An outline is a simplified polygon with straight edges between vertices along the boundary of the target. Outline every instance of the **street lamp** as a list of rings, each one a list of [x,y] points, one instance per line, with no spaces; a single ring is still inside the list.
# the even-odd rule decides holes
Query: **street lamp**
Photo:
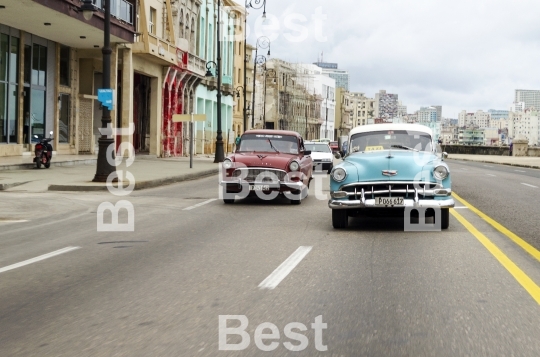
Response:
[[[218,127],[217,128],[216,147],[215,158],[214,163],[219,163],[224,161],[224,153],[222,132],[221,117],[221,84],[220,61],[221,57],[218,53],[218,62],[210,61],[205,64],[207,69],[206,73],[206,77],[213,77],[214,75],[211,70],[212,66],[216,67],[215,68],[215,74],[217,77],[217,123]],[[219,39],[218,41],[218,49],[219,47]]]
[[[266,19],[266,0],[246,0],[245,5],[246,9],[244,17],[244,71],[243,94],[244,98],[243,99],[243,118],[244,132],[247,128],[247,119],[248,115],[247,108],[247,92],[246,94],[247,86],[247,64],[248,60],[247,51],[247,8],[252,8],[257,10],[263,8],[263,19]]]
[[[263,55],[258,56],[258,48],[264,49],[268,48],[267,56],[270,56],[270,40],[267,36],[262,36],[257,39],[255,49],[256,49],[254,61],[254,66],[253,89],[253,102],[252,109],[253,107],[252,116],[252,128],[254,125],[254,116],[256,88],[256,78],[257,64],[262,65],[266,63],[266,59]]]
[[[107,151],[110,146],[114,147],[114,140],[113,131],[107,130],[111,125],[111,117],[109,108],[103,105],[102,112],[102,134],[98,140],[98,145],[99,149],[98,154],[96,173],[93,180],[95,182],[107,182],[107,179],[111,174],[116,173],[116,167],[107,160]],[[110,1],[105,1],[104,6],[104,45],[102,49],[103,65],[102,85],[103,89],[110,89],[111,73],[110,74],[111,64],[111,56],[112,50],[110,46],[110,42],[111,6]],[[84,17],[87,21],[91,19],[96,9],[92,0],[83,0],[83,4],[81,8]],[[115,156],[114,149],[111,156]]]

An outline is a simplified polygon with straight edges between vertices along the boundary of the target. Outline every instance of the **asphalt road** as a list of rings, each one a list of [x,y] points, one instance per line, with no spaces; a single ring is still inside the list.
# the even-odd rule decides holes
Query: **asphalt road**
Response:
[[[449,230],[440,232],[404,232],[401,218],[352,218],[348,230],[334,231],[326,201],[316,199],[314,184],[307,199],[298,207],[281,198],[270,202],[252,198],[226,206],[218,198],[217,178],[213,177],[115,197],[107,194],[55,193],[40,194],[0,193],[0,276],[0,356],[368,356],[539,356],[540,348],[539,332],[540,308],[530,284],[525,290],[522,276],[499,259],[452,214]],[[538,248],[534,210],[540,190],[520,183],[540,187],[538,172],[522,173],[511,167],[450,162],[457,194]],[[460,203],[456,211],[500,250],[524,275],[540,285],[540,262]],[[129,200],[135,208],[135,232],[97,232],[97,210],[100,202]],[[220,315],[244,315],[248,322],[245,332],[250,336],[249,345],[242,351],[220,351]],[[265,322],[275,324],[280,337],[263,343],[280,342],[272,352],[263,352],[257,345],[256,327]],[[286,348],[287,341],[297,346],[302,338],[285,331],[288,323],[302,323],[308,330],[291,330],[304,336],[305,350],[293,353]],[[68,247],[72,249],[19,267],[13,265]],[[248,341],[232,334],[222,340],[230,345]],[[231,319],[227,327],[239,327],[240,321]],[[318,316],[325,325],[311,328]]]

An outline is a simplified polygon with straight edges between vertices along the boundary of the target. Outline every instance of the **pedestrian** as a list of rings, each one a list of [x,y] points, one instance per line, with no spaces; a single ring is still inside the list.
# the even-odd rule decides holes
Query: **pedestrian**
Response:
[[[235,140],[235,151],[238,150],[241,140],[241,138],[240,134],[238,134]]]
[[[509,148],[509,156],[512,156],[513,152],[513,142],[511,142]]]

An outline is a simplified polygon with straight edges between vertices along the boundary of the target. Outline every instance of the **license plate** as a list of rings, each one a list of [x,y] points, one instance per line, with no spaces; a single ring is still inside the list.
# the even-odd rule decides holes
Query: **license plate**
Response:
[[[270,189],[269,185],[250,185],[249,191],[268,191]]]
[[[376,197],[375,200],[375,205],[380,206],[402,206],[404,205],[404,201],[403,197]]]

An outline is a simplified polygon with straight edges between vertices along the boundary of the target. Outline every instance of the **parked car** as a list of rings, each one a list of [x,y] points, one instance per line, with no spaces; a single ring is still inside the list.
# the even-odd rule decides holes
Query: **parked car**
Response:
[[[339,146],[337,141],[331,141],[329,144],[330,147],[333,153],[339,152],[340,150],[339,151]]]
[[[313,162],[313,167],[315,171],[320,170],[325,171],[329,174],[332,170],[333,166],[334,155],[330,147],[327,143],[313,142],[305,142],[306,150],[311,151],[311,155]]]
[[[283,194],[290,199],[292,204],[300,204],[303,198],[307,197],[309,184],[312,178],[312,171],[313,163],[310,151],[306,149],[303,139],[300,134],[292,131],[272,130],[249,130],[243,134],[235,153],[226,158],[223,163],[223,172],[221,184],[224,189],[223,199],[226,204],[234,203],[237,197],[244,198],[250,194],[255,194],[265,199],[275,198],[278,194]]]
[[[438,151],[430,128],[416,124],[374,124],[354,128],[349,135],[349,154],[345,157],[343,162],[335,166],[330,176],[330,188],[331,198],[328,203],[332,211],[332,221],[334,228],[347,228],[349,216],[379,214],[383,213],[402,215],[408,211],[412,215],[416,212],[437,218],[437,213],[440,213],[440,222],[435,221],[434,225],[440,224],[440,229],[447,229],[449,225],[449,208],[454,207],[452,196],[450,170],[444,159],[446,154]]]

